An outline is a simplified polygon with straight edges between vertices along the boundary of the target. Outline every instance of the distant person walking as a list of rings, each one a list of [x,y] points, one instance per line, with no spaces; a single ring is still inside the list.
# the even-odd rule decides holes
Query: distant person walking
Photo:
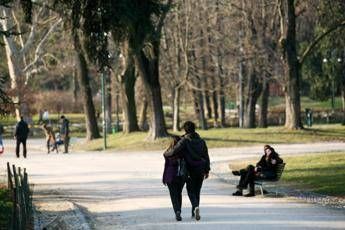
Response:
[[[204,140],[195,131],[195,124],[190,121],[186,121],[183,126],[186,134],[182,136],[181,139],[171,150],[164,153],[164,156],[169,157],[177,155],[182,155],[186,162],[187,168],[189,175],[186,182],[188,195],[192,206],[192,218],[195,218],[196,220],[200,220],[200,211],[199,207],[200,199],[200,194],[203,182],[204,179],[208,178],[210,169],[210,161],[208,153],[208,149],[206,144]]]
[[[181,214],[182,198],[182,192],[185,182],[187,175],[187,171],[184,159],[181,155],[176,155],[169,157],[165,157],[165,162],[162,183],[168,186],[170,196],[173,208],[175,213],[175,217],[178,222],[182,220]],[[173,136],[173,139],[167,151],[171,150],[178,142],[181,138],[177,136]]]
[[[21,115],[20,120],[17,124],[15,130],[16,148],[16,154],[17,158],[19,158],[20,146],[21,143],[23,146],[23,155],[25,159],[27,155],[27,153],[26,142],[28,137],[29,131],[28,125],[24,120],[22,116]]]
[[[60,117],[61,121],[60,132],[61,138],[64,144],[64,153],[68,153],[69,141],[70,137],[69,136],[69,120],[63,115]]]
[[[50,152],[50,150],[52,151],[56,150],[56,153],[58,153],[57,143],[56,141],[55,134],[52,128],[53,127],[48,126],[47,124],[43,124],[42,127],[43,131],[44,130],[46,138],[47,153],[49,154]],[[52,146],[54,147],[51,149],[50,148]]]

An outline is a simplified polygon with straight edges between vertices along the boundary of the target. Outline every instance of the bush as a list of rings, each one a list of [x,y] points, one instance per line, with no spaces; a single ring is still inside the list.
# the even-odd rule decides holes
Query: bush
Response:
[[[47,110],[51,113],[71,113],[82,112],[83,110],[82,104],[80,96],[79,97],[75,103],[74,101],[72,92],[60,91],[50,91],[48,92],[42,92],[35,95],[35,103],[32,105],[34,106],[33,111],[34,109],[37,114],[40,110]]]
[[[10,197],[10,193],[8,189],[0,188],[0,229],[6,229],[9,225],[9,221],[11,218],[11,216],[13,204],[11,201]]]

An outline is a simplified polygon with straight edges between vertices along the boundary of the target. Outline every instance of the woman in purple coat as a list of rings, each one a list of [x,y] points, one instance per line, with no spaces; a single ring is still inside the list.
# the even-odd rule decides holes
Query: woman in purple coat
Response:
[[[182,220],[181,214],[182,198],[182,191],[185,183],[186,169],[184,161],[181,155],[175,155],[171,157],[165,157],[165,163],[163,175],[163,184],[168,186],[169,191],[172,204],[175,213],[175,217],[178,222]],[[177,136],[173,136],[173,139],[169,147],[166,151],[170,150],[174,146],[175,146],[180,139],[181,138]]]

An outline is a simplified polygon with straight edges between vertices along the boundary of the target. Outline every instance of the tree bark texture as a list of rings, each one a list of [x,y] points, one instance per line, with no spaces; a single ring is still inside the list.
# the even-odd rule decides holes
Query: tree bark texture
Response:
[[[213,119],[214,117],[214,127],[218,127],[219,126],[218,121],[219,117],[218,110],[218,92],[215,90],[212,93],[212,102],[214,115]],[[216,82],[214,78],[212,78],[212,87],[214,90],[216,87]]]
[[[297,58],[296,37],[296,18],[294,0],[286,0],[287,12],[286,30],[282,32],[282,38],[280,39],[280,43],[282,50],[282,58],[284,62],[285,72],[285,96],[286,106],[285,110],[286,112],[285,127],[291,129],[299,129],[303,128],[301,117],[300,92],[300,66],[299,62]],[[285,19],[280,23],[284,23]],[[285,7],[282,4],[281,8]]]
[[[268,113],[268,109],[269,91],[269,82],[266,80],[264,80],[263,85],[261,96],[260,106],[260,110],[258,126],[262,128],[267,128],[268,126],[267,118]]]
[[[153,140],[159,138],[168,136],[165,123],[161,93],[161,89],[159,79],[159,42],[152,42],[152,46],[145,48],[148,50],[142,50],[135,55],[135,62],[138,69],[139,73],[142,78],[147,91],[147,95],[148,103],[151,109],[151,115],[150,130],[149,139]]]
[[[196,114],[199,124],[199,128],[203,130],[207,130],[207,122],[206,118],[205,113],[204,99],[202,91],[198,90],[193,90],[194,106]],[[200,79],[198,79],[197,78],[196,83],[197,88],[201,88],[201,86]]]
[[[174,98],[173,121],[173,131],[175,132],[180,131],[180,98],[181,91],[180,87],[175,87]]]
[[[246,89],[247,91],[247,95],[245,103],[244,122],[244,128],[255,128],[256,124],[255,124],[256,104],[258,98],[261,92],[261,86],[256,74],[254,70],[247,74],[249,74],[249,76]]]
[[[122,53],[125,59],[124,64],[124,71],[119,75],[120,86],[121,104],[122,106],[124,123],[123,124],[123,132],[128,133],[139,130],[136,107],[135,98],[135,84],[136,80],[135,67],[134,63],[133,56],[129,50],[129,47],[127,43],[124,43],[122,47]]]
[[[89,74],[86,60],[81,47],[79,36],[75,30],[73,35],[75,52],[76,58],[77,76],[81,94],[82,94],[83,103],[83,107],[85,115],[86,129],[86,139],[89,140],[100,138],[100,135],[98,127],[97,120],[95,112],[95,107],[93,101],[89,78]]]
[[[107,128],[107,133],[111,133],[112,131],[112,109],[113,111],[112,104],[113,106],[112,99],[111,81],[110,73],[108,73],[107,76],[109,84],[107,84],[105,89],[106,91],[105,99],[106,109],[106,115],[105,113]]]
[[[142,103],[142,105],[140,109],[139,124],[139,126],[140,130],[145,131],[147,131],[149,129],[147,119],[147,115],[148,103],[146,99],[147,98],[143,98]]]

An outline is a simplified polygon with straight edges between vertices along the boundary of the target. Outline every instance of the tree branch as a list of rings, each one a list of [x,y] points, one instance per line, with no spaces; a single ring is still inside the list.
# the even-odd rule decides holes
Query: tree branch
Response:
[[[28,37],[28,38],[20,51],[21,54],[24,55],[25,55],[27,51],[31,48],[33,43],[34,43],[36,31],[37,26],[40,16],[43,11],[44,7],[41,7],[39,11],[35,17],[30,29],[30,33]]]
[[[311,52],[318,43],[329,34],[334,31],[342,27],[345,27],[345,21],[343,21],[338,24],[337,24],[330,28],[322,34],[316,37],[312,43],[307,47],[303,53],[303,54],[299,62],[299,63],[301,66],[304,62],[306,58]]]
[[[43,47],[46,42],[48,39],[51,33],[53,33],[56,29],[58,25],[62,22],[62,18],[61,18],[55,22],[50,28],[46,34],[44,36],[37,46],[35,53],[35,57],[33,61],[29,65],[24,68],[23,72],[26,73],[30,71],[31,73],[31,70],[40,60],[43,54]]]

